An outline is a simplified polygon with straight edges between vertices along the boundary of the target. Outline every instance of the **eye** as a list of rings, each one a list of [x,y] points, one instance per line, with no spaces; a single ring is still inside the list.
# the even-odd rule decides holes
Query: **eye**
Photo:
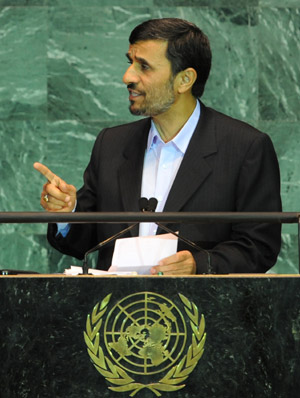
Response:
[[[150,68],[148,64],[141,64],[141,69],[144,70],[149,70]]]

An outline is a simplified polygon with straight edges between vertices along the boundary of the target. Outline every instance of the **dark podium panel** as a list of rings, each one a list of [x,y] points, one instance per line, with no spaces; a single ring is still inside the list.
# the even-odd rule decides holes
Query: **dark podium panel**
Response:
[[[66,277],[57,275],[53,276],[0,277],[0,356],[1,360],[0,379],[0,398],[25,397],[57,398],[154,397],[207,397],[211,398],[254,397],[298,397],[300,388],[300,276],[259,276],[147,277]]]

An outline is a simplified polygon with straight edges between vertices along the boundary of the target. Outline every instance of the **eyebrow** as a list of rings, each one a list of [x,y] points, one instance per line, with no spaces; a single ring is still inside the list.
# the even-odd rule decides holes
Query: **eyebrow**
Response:
[[[140,64],[144,64],[150,66],[151,68],[151,64],[145,59],[141,57],[135,57],[135,58]],[[126,52],[128,53],[125,54],[128,59],[128,60],[132,61],[132,56],[131,58],[130,53]]]

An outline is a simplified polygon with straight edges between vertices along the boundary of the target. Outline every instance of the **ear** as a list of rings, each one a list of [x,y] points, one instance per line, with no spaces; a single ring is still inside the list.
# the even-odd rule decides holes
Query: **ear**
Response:
[[[177,76],[179,79],[178,92],[182,94],[192,89],[192,87],[195,82],[197,78],[197,74],[194,68],[188,68],[178,73],[178,76]]]

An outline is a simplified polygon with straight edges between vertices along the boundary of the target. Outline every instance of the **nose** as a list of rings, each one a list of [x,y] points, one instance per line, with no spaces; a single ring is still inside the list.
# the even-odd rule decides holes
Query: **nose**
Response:
[[[127,85],[133,83],[137,83],[139,78],[138,79],[138,75],[134,69],[134,65],[132,63],[127,69],[123,76],[123,82]]]

